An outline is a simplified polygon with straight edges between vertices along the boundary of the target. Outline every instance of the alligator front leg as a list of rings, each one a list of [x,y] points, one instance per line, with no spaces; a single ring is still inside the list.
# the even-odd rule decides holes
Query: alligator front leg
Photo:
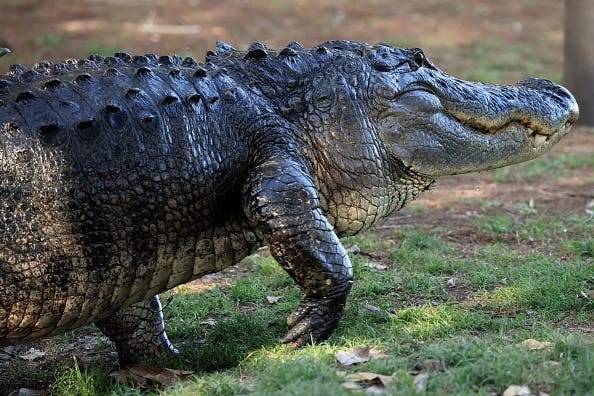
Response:
[[[179,353],[166,336],[160,301],[158,295],[144,301],[135,304],[116,312],[107,318],[96,322],[97,327],[114,343],[118,352],[118,358],[121,366],[128,366],[134,364],[153,360],[171,354]]]
[[[285,343],[292,343],[297,346],[326,339],[335,328],[342,314],[347,296],[352,284],[352,268],[348,256],[331,226],[319,207],[319,201],[317,191],[305,166],[294,160],[276,158],[265,162],[255,168],[252,173],[244,193],[244,209],[251,222],[263,232],[271,250],[272,255],[300,286],[306,295],[288,319],[288,323],[291,328],[287,335],[281,340]]]

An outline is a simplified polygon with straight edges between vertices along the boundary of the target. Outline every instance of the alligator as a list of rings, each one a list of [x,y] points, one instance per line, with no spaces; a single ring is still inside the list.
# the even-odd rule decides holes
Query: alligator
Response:
[[[255,42],[244,52],[222,42],[200,62],[188,57],[117,54],[107,57],[97,55],[55,63],[43,61],[30,68],[14,64],[0,80],[0,347],[27,342],[94,323],[115,344],[121,365],[129,365],[177,352],[165,332],[159,293],[234,264],[264,244],[300,287],[305,295],[288,319],[289,330],[282,342],[297,346],[326,339],[336,326],[343,311],[353,278],[350,260],[339,238],[363,232],[429,188],[438,176],[486,170],[529,160],[549,151],[578,119],[578,106],[569,91],[553,82],[532,78],[505,86],[459,80],[436,68],[419,48],[397,48],[384,43],[373,45],[351,41],[331,41],[308,49],[295,42],[277,51]]]

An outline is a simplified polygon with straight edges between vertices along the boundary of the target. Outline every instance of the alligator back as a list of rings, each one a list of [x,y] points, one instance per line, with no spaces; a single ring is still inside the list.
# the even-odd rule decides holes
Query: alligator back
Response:
[[[225,116],[226,102],[219,97],[236,82],[216,71],[201,68],[190,58],[118,55],[108,58],[94,57],[57,64],[42,63],[29,70],[16,65],[0,82],[0,288],[0,346],[76,327],[109,315],[112,311],[204,274],[234,263],[258,246],[258,237],[243,224],[239,194],[243,160],[247,155],[249,136],[238,135]]]

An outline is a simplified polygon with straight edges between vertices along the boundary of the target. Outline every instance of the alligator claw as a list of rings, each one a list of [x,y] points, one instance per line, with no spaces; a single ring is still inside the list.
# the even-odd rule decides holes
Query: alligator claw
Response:
[[[287,322],[291,329],[281,340],[282,343],[291,344],[296,347],[300,347],[304,345],[318,342],[327,339],[337,325],[343,311],[346,298],[346,294],[344,297],[319,299],[308,297],[303,298],[298,306],[289,317]]]

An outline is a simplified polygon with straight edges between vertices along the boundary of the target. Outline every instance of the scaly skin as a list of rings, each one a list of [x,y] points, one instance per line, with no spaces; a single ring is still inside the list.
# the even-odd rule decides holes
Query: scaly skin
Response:
[[[117,345],[121,364],[129,364],[176,351],[166,337],[157,293],[233,264],[266,243],[276,259],[304,291],[304,298],[289,319],[291,329],[282,341],[298,345],[327,338],[339,321],[352,281],[351,263],[338,237],[362,232],[427,189],[436,176],[489,169],[531,159],[549,150],[577,119],[577,104],[565,89],[548,81],[532,79],[507,87],[460,81],[436,69],[418,49],[403,49],[336,40],[307,50],[296,43],[276,52],[256,42],[244,53],[220,42],[202,65],[189,58],[145,56],[92,57],[54,65],[43,61],[30,70],[17,64],[0,81],[0,336],[0,347],[56,334],[94,322]]]

